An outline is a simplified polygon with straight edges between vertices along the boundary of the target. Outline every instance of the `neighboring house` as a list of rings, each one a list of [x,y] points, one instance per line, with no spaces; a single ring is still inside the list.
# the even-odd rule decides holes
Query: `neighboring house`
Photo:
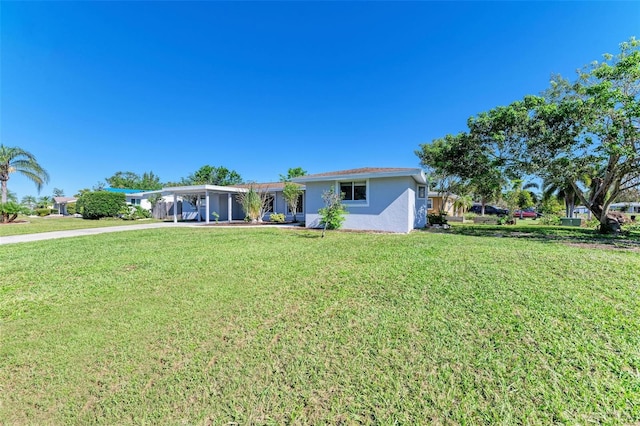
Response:
[[[53,197],[54,205],[53,203],[53,208],[54,210],[58,210],[59,214],[64,215],[68,215],[67,206],[67,205],[71,203],[75,203],[78,199],[74,197]]]
[[[126,203],[132,205],[137,205],[147,210],[150,210],[152,206],[148,199],[142,195],[145,191],[137,189],[113,188],[108,187],[103,189],[106,191],[125,194]]]
[[[348,211],[343,225],[343,229],[368,230],[407,233],[416,228],[423,228],[426,223],[427,199],[428,192],[426,175],[420,168],[361,168],[355,169],[308,175],[292,180],[305,185],[305,226],[314,228],[321,227],[318,210],[325,206],[321,194],[333,187],[335,192],[344,194],[343,203]]]
[[[454,194],[449,194],[446,198],[442,193],[433,191],[429,191],[428,199],[427,204],[428,205],[427,210],[428,214],[438,214],[442,211],[444,211],[446,215],[451,216],[455,214],[453,205],[458,196]]]

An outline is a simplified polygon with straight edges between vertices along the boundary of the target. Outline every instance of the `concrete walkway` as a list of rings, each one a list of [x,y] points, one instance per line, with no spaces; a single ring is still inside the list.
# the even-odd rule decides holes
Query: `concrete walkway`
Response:
[[[154,223],[107,227],[57,231],[41,233],[7,236],[0,237],[0,245],[28,242],[71,237],[100,234],[105,233],[160,228],[194,226],[200,226],[194,223],[184,222],[172,223],[174,222],[163,222],[161,223]]]
[[[0,236],[0,245],[37,241],[55,239],[115,232],[150,229],[157,228],[188,227],[193,227],[206,226],[205,222],[180,222],[176,223],[172,222],[157,222],[155,223],[130,225],[70,230],[30,234],[7,236]],[[290,228],[299,228],[300,224],[274,224],[246,225],[236,226],[230,225],[214,226],[218,229],[224,229],[253,228],[258,227],[263,228],[267,227]]]

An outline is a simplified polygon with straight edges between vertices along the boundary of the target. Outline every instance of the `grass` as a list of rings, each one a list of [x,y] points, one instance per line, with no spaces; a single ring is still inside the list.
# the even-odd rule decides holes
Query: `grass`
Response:
[[[72,217],[32,217],[20,216],[18,220],[27,222],[21,222],[5,224],[0,224],[0,237],[4,236],[19,235],[57,231],[93,228],[130,225],[134,224],[158,222],[157,220],[151,219],[146,219],[142,221],[130,221],[118,219],[88,220]]]
[[[535,240],[421,232],[404,235],[333,233],[322,239],[313,231],[265,229],[220,229],[205,227],[135,231],[0,247],[0,424],[137,424],[141,423],[188,424],[359,424],[464,424],[636,423],[640,421],[640,349],[639,252],[626,249],[597,249],[568,246],[556,239]]]

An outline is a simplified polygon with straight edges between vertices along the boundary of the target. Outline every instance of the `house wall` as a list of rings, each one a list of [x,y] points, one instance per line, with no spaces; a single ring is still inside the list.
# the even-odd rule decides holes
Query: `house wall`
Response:
[[[403,233],[410,232],[416,224],[415,218],[417,206],[416,199],[416,183],[412,177],[393,177],[389,178],[373,178],[368,180],[368,205],[358,205],[345,202],[348,213],[343,224],[343,229],[366,230],[374,230]],[[331,187],[335,187],[337,180],[319,182],[306,182],[305,213],[306,226],[315,228],[320,227],[320,217],[317,211],[323,207],[322,193]]]
[[[432,202],[432,208],[427,210],[429,214],[439,214],[441,207],[443,203],[443,198],[440,196],[431,196]],[[454,215],[453,202],[450,197],[444,209],[444,210],[447,215]]]

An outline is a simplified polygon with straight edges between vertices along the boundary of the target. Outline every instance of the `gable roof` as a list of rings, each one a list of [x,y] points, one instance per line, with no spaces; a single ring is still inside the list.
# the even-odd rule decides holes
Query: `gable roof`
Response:
[[[348,179],[360,179],[375,178],[412,176],[416,182],[423,184],[427,183],[426,177],[421,168],[380,168],[366,167],[361,168],[306,175],[292,180],[299,183],[325,181]]]

